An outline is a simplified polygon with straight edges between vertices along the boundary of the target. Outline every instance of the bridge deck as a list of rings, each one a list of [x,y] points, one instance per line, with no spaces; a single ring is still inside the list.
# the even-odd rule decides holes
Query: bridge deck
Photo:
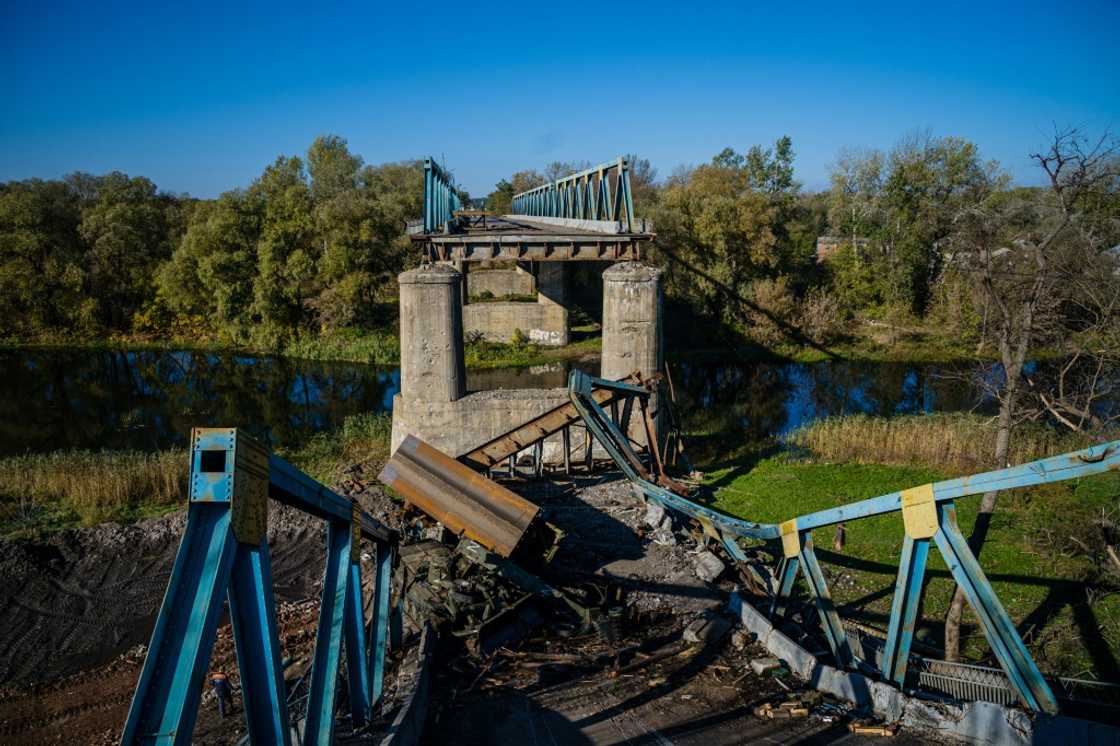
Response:
[[[429,261],[481,261],[496,260],[549,261],[624,261],[641,259],[641,245],[653,238],[652,232],[621,232],[617,223],[602,221],[567,220],[513,216],[497,217],[471,213],[461,215],[466,219],[454,233],[414,233],[411,237],[414,243],[420,245]]]

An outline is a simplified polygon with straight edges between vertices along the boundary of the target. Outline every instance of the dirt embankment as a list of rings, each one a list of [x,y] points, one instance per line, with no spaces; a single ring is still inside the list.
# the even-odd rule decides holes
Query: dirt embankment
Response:
[[[112,524],[62,532],[43,542],[0,542],[0,686],[24,685],[49,681],[108,663],[135,646],[147,644],[168,580],[185,522],[185,511],[127,526]],[[313,596],[322,573],[322,523],[280,506],[273,506],[270,516],[270,539],[276,595],[279,601],[296,601]]]

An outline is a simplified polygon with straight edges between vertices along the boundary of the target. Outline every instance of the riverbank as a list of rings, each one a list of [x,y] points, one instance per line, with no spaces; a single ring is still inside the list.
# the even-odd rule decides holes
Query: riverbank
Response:
[[[664,356],[671,362],[705,363],[850,361],[865,362],[953,363],[996,359],[993,349],[977,349],[973,343],[940,333],[936,328],[884,329],[880,326],[858,321],[836,341],[827,344],[787,343],[766,347],[744,339],[713,341],[706,335],[696,335],[695,329],[667,327]],[[29,340],[0,340],[0,350],[37,349],[75,349],[141,351],[190,351],[269,356],[329,362],[346,362],[385,366],[399,365],[400,353],[398,331],[394,325],[372,329],[345,329],[323,334],[306,334],[272,346],[203,335],[156,337],[137,335],[118,335],[100,339],[54,337]],[[516,368],[598,357],[602,345],[598,325],[590,323],[570,329],[574,342],[562,347],[546,347],[530,343],[518,344],[476,341],[465,344],[465,363],[471,369]]]
[[[185,505],[189,467],[187,449],[171,449],[157,452],[68,450],[0,459],[0,539],[27,538],[68,529],[110,522],[127,524],[179,510]],[[277,453],[322,483],[330,484],[338,481],[344,468],[359,463],[383,463],[389,456],[392,418],[384,413],[348,416],[341,427],[314,435],[298,449],[279,449]]]

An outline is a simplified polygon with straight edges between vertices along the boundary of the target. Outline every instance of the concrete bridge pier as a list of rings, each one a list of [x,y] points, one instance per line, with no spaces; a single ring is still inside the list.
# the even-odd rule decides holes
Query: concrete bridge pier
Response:
[[[662,291],[660,269],[636,262],[624,262],[613,265],[603,273],[603,299],[601,377],[608,379],[619,379],[639,369],[646,376],[663,370]],[[636,442],[645,445],[644,429],[636,411],[631,423],[630,435]],[[651,398],[651,412],[658,412],[657,396]],[[655,421],[655,431],[660,433],[660,416]]]
[[[463,325],[464,311],[498,305],[490,303],[462,306],[462,274],[446,264],[432,264],[399,274],[400,303],[401,390],[394,398],[391,448],[394,452],[407,435],[412,434],[450,455],[456,457],[526,421],[568,400],[566,388],[466,392]],[[545,458],[554,461],[562,461],[558,434],[545,445]],[[537,308],[538,304],[507,304]]]
[[[451,402],[462,398],[466,391],[462,302],[462,275],[452,267],[442,264],[435,264],[404,272],[399,276],[400,302],[401,390],[405,398],[436,402]]]

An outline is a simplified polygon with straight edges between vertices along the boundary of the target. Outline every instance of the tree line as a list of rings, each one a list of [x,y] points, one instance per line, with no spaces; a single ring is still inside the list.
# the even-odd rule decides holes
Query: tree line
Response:
[[[215,338],[233,343],[280,344],[289,338],[385,325],[397,273],[418,260],[405,234],[405,222],[422,213],[422,164],[418,161],[367,166],[337,135],[316,138],[304,156],[280,156],[249,186],[206,201],[162,192],[149,179],[117,173],[100,176],[78,173],[59,179],[0,183],[0,337],[15,341],[126,335]],[[874,321],[895,328],[925,324],[982,347],[993,329],[995,305],[961,243],[976,227],[965,217],[977,210],[1015,204],[1016,216],[991,238],[1014,249],[1015,231],[1046,222],[1057,197],[1051,188],[1015,188],[997,163],[984,160],[976,146],[963,139],[915,132],[887,151],[844,150],[832,165],[828,191],[808,192],[794,179],[795,150],[789,137],[741,152],[728,147],[700,166],[678,169],[662,180],[647,159],[629,155],[636,212],[654,220],[657,236],[652,260],[664,265],[668,299],[728,336],[772,347],[789,343],[825,345],[843,337],[856,321]],[[1116,179],[1101,178],[1072,209],[1075,215],[1056,243],[1067,248],[1078,242],[1100,264],[1114,261],[1119,240]],[[554,163],[501,180],[484,201],[491,212],[507,213],[514,194],[587,167],[588,163]],[[1112,149],[1092,165],[1103,173],[1116,164]],[[817,238],[832,236],[828,257],[818,256]]]
[[[86,339],[115,334],[166,336],[215,336],[234,343],[276,344],[288,337],[346,327],[376,325],[375,309],[411,257],[404,221],[418,217],[422,208],[422,164],[418,161],[371,166],[349,151],[346,141],[334,135],[315,139],[304,158],[280,156],[247,188],[231,190],[210,201],[160,192],[151,180],[115,172],[100,177],[77,172],[60,180],[30,180],[0,184],[0,337],[12,340]]]

